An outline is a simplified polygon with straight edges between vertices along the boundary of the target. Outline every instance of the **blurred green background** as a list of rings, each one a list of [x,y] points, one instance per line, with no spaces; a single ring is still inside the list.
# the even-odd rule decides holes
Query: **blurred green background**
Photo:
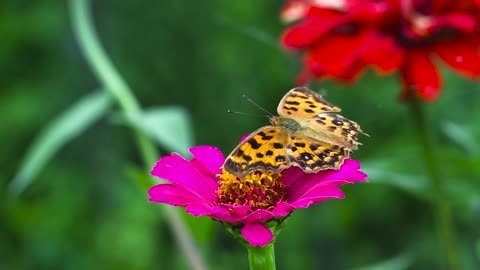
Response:
[[[84,58],[73,35],[67,1],[26,1],[4,0],[0,4],[0,150],[1,207],[0,226],[0,269],[189,269],[157,205],[149,203],[145,189],[131,178],[143,165],[130,128],[120,120],[115,105],[107,114],[60,150],[27,188],[15,199],[6,188],[18,171],[30,145],[38,134],[49,122],[83,97],[96,91],[100,85]],[[281,97],[292,87],[300,67],[300,56],[284,52],[279,43],[279,37],[284,27],[278,19],[282,1],[225,1],[145,0],[141,1],[95,1],[92,6],[96,29],[106,50],[144,108],[175,105],[185,109],[189,114],[194,145],[216,145],[227,155],[243,135],[267,123],[266,119],[228,114],[227,109],[263,114],[241,97],[245,94],[270,111],[274,111]],[[366,72],[355,84],[344,85],[329,81],[311,86],[343,109],[343,115],[358,122],[370,136],[360,138],[364,145],[351,156],[361,161],[370,182],[342,187],[346,194],[345,200],[333,200],[293,213],[276,242],[277,269],[444,269],[439,263],[443,256],[433,224],[434,219],[429,201],[431,197],[425,166],[408,106],[397,99],[400,86],[396,77],[378,77],[372,72]],[[465,269],[480,269],[480,84],[462,78],[441,67],[446,83],[439,101],[425,105],[430,129],[442,175],[449,189]],[[187,217],[200,249],[211,269],[248,269],[247,250],[226,235],[221,225],[206,218]],[[159,146],[163,156],[172,150]]]

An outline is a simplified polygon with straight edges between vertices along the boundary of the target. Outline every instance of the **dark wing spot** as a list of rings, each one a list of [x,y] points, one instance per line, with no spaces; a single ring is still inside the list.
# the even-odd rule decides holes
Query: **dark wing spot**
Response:
[[[343,124],[343,122],[338,120],[334,120],[333,122],[332,120],[332,123],[338,126],[342,126]]]
[[[264,154],[267,156],[272,156],[273,155],[273,151],[269,150]]]
[[[263,158],[264,156],[265,155],[261,153],[257,153],[256,156],[258,158]]]
[[[316,108],[317,106],[312,104],[308,106],[311,108]]]
[[[298,158],[299,160],[308,161],[306,160],[311,160],[313,159],[313,155],[309,153],[302,153]]]
[[[293,144],[296,146],[299,147],[305,147],[306,144],[305,143],[297,142]]]
[[[322,107],[321,110],[325,111],[329,111],[329,108],[327,107]]]
[[[288,111],[289,110],[298,111],[298,108],[294,107],[290,107],[284,106],[283,108]]]
[[[249,143],[253,149],[258,149],[262,146],[254,139],[256,138],[252,138],[248,140],[247,143]]]
[[[309,113],[313,113],[314,111],[311,109],[304,109],[305,112]]]
[[[286,157],[282,155],[280,155],[275,158],[276,162],[284,162],[286,159]]]
[[[243,150],[239,149],[238,150],[235,154],[235,156],[239,157],[242,156],[243,156],[244,152]]]
[[[322,159],[326,158],[328,156],[324,153],[320,153],[318,156]]]
[[[322,119],[323,121],[326,120],[326,117],[319,117],[321,121]]]
[[[252,157],[245,155],[242,157],[248,162],[252,160]]]
[[[263,135],[262,140],[267,141],[272,139],[274,137],[272,136],[264,136]]]
[[[273,145],[275,149],[282,149],[284,147],[283,144],[279,143],[274,143]]]
[[[263,136],[267,135],[262,131],[258,133],[258,135],[263,137]]]
[[[297,147],[293,146],[292,148],[291,146],[291,150],[294,152],[298,151],[297,150]]]
[[[285,101],[286,104],[291,105],[299,105],[301,104],[297,101]]]
[[[335,131],[337,128],[338,127],[332,126],[329,127],[330,131]]]
[[[324,125],[326,125],[326,123],[322,121],[317,119],[318,120],[314,120],[318,123]]]
[[[309,146],[312,151],[316,151],[318,149],[319,145],[315,144],[312,144]]]

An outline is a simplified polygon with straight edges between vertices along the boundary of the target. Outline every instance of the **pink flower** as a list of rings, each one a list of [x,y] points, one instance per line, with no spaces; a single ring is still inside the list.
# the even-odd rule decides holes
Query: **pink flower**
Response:
[[[274,219],[281,222],[286,217],[295,209],[302,208],[333,198],[345,198],[338,186],[345,184],[365,181],[367,175],[360,171],[360,163],[352,159],[346,159],[339,170],[325,170],[315,174],[305,174],[301,169],[294,167],[285,170],[280,174],[268,172],[253,172],[244,179],[240,179],[222,170],[224,157],[220,150],[212,146],[199,146],[189,149],[194,159],[188,160],[175,153],[161,158],[150,173],[171,183],[155,185],[148,191],[150,201],[185,207],[186,212],[196,216],[207,216],[239,228],[242,235],[252,246],[264,246],[273,240],[274,236],[272,232],[264,223]]]

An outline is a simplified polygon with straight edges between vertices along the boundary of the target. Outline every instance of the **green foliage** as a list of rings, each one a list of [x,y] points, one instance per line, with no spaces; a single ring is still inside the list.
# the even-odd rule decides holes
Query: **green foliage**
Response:
[[[391,259],[375,264],[375,265],[358,268],[353,269],[355,270],[404,270],[409,268],[413,263],[414,258],[411,254],[407,253],[405,253],[397,256]]]
[[[182,107],[158,107],[156,108],[152,108],[131,116],[127,121],[130,125],[143,131],[161,146],[169,152],[177,152],[183,155],[188,155],[188,148],[193,146],[193,142],[190,116],[188,114]]]
[[[82,98],[78,103],[74,104],[66,111],[45,125],[45,127],[34,141],[17,171],[16,175],[10,183],[10,191],[16,195],[28,187],[45,165],[57,152],[62,147],[90,127],[109,110],[111,103],[111,99],[107,93],[99,91]]]
[[[127,125],[115,125],[100,119],[111,107],[110,97],[101,91],[80,100],[87,90],[99,85],[80,52],[72,33],[68,11],[65,4],[57,1],[32,2],[6,0],[0,10],[0,36],[4,42],[0,51],[0,88],[0,146],[4,154],[0,157],[2,186],[16,192],[24,190],[15,201],[5,201],[0,209],[0,269],[188,269],[188,265],[157,205],[149,203],[145,189],[152,185],[148,178],[132,136],[131,127],[139,128],[158,143],[164,154],[174,151],[184,154],[190,145],[215,145],[227,154],[243,135],[267,123],[267,119],[227,114],[227,109],[260,113],[241,98],[244,93],[270,111],[274,111],[280,98],[292,87],[299,68],[300,58],[281,50],[277,40],[283,28],[278,19],[281,2],[269,1],[93,1],[93,15],[102,43],[123,77],[129,84],[145,110],[124,119]],[[440,251],[429,200],[432,194],[411,116],[406,105],[398,102],[399,85],[396,76],[382,77],[367,71],[360,80],[350,86],[328,81],[311,86],[342,108],[342,115],[358,122],[371,137],[361,137],[363,145],[351,156],[360,161],[369,178],[368,183],[342,187],[346,194],[345,200],[334,200],[294,213],[277,239],[276,248],[277,269],[442,269],[437,263]],[[480,85],[444,69],[445,88],[439,101],[426,105],[435,154],[441,165],[442,178],[446,181],[459,234],[463,260],[467,270],[480,269],[480,247],[478,236],[480,189],[480,124]],[[243,247],[227,237],[221,226],[207,218],[196,219],[188,215],[187,222],[192,228],[202,252],[212,269],[247,269],[247,254]]]

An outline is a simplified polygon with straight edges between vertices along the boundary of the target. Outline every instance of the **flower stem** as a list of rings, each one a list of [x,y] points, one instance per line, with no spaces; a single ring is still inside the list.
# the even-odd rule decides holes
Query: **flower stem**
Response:
[[[274,243],[272,242],[263,247],[257,247],[249,246],[247,247],[249,260],[250,270],[276,270],[275,264]]]
[[[127,118],[133,115],[141,112],[141,108],[133,93],[123,78],[115,68],[102,47],[94,30],[91,16],[89,12],[89,0],[70,0],[70,8],[74,34],[81,49],[88,63],[98,79],[104,86],[105,90],[109,92],[117,102],[120,107]],[[183,219],[176,210],[165,205],[162,209],[167,218],[167,221],[170,227],[179,243],[180,248],[187,257],[192,269],[199,270],[207,269],[206,265],[201,256],[193,240],[191,232]],[[136,142],[142,156],[145,166],[149,170],[153,167],[159,156],[153,143],[142,131],[135,129],[134,132]],[[156,180],[150,177],[152,185],[157,184]]]
[[[448,269],[453,270],[458,270],[462,269],[459,255],[455,229],[448,200],[448,195],[445,189],[442,177],[440,176],[438,164],[433,148],[429,139],[428,130],[426,123],[426,117],[422,107],[422,103],[415,98],[411,98],[410,106],[422,148],[424,157],[430,176],[431,185],[433,196],[432,201],[434,209],[435,220],[439,236],[442,242],[448,265]]]

